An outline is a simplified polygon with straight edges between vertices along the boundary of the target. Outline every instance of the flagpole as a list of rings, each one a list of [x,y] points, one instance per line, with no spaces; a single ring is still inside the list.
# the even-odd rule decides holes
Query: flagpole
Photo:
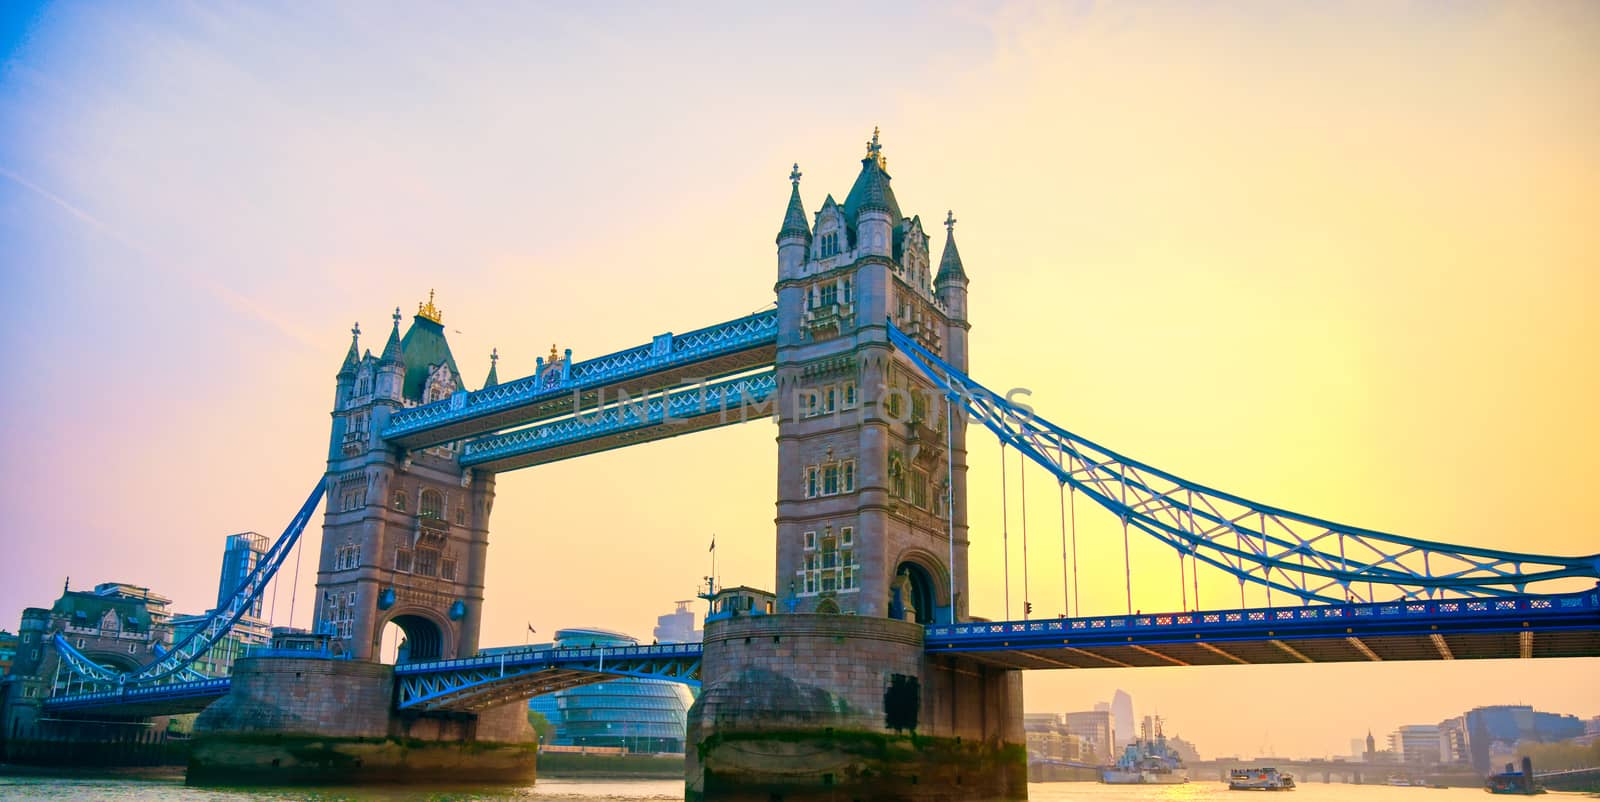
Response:
[[[715,533],[713,533],[710,550],[711,554],[712,567],[711,572],[711,590],[712,595],[716,593],[717,583],[716,558],[715,551]]]

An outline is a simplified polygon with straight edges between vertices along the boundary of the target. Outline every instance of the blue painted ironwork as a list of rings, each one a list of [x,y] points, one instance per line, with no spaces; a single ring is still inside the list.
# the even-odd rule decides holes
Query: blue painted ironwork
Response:
[[[1061,428],[974,381],[891,324],[890,339],[947,396],[1001,439],[1130,525],[1186,555],[1227,572],[1238,579],[1290,594],[1303,601],[1340,604],[1352,601],[1377,601],[1380,593],[1407,599],[1453,595],[1470,597],[1524,594],[1530,584],[1570,578],[1600,578],[1600,555],[1566,557],[1477,548],[1395,535],[1333,522],[1255,502],[1192,482],[1122,455]]]
[[[1079,647],[1142,645],[1277,639],[1286,640],[1313,637],[1367,637],[1410,634],[1523,632],[1571,630],[1600,631],[1600,592],[1600,588],[1577,593],[1435,600],[1405,600],[1389,602],[1182,612],[934,625],[926,628],[925,642],[928,653],[1049,649],[1064,646]]]
[[[401,664],[394,669],[398,690],[396,706],[402,710],[433,711],[471,711],[512,700],[619,677],[661,679],[698,687],[702,648],[700,643],[644,646],[521,650],[461,659]]]
[[[55,644],[68,668],[92,683],[143,686],[197,676],[187,668],[218,643],[252,607],[295,546],[301,534],[318,507],[326,488],[325,479],[319,478],[317,484],[278,539],[258,561],[255,567],[241,582],[227,602],[211,612],[203,622],[169,650],[158,651],[154,660],[131,673],[113,673],[82,654],[58,634]]]
[[[125,685],[114,690],[58,695],[44,701],[45,710],[52,713],[101,709],[136,704],[150,706],[174,706],[219,698],[227,693],[231,685],[231,677],[219,677],[138,687]]]
[[[776,390],[775,372],[771,370],[702,386],[687,387],[665,394],[665,404],[661,395],[650,396],[628,403],[617,403],[601,410],[474,440],[464,445],[461,465],[467,467],[559,446],[653,426],[671,426],[674,420],[721,413],[729,424],[745,421],[749,405],[764,405]]]
[[[397,412],[381,435],[387,440],[477,417],[485,414],[570,394],[575,390],[637,377],[776,342],[777,320],[776,310],[769,310],[683,334],[660,338],[653,342],[574,364],[563,378],[553,382],[543,376],[532,375],[465,394],[464,399],[451,398]]]

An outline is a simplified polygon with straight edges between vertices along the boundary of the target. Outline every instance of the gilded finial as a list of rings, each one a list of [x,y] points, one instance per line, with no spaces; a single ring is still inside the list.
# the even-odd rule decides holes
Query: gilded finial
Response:
[[[882,154],[882,148],[880,142],[880,135],[879,128],[875,126],[872,138],[867,144],[867,149],[866,158],[873,159],[881,169],[886,169],[886,160]]]
[[[550,353],[548,360],[549,363],[554,363],[559,361],[560,357],[555,343],[552,343]]]
[[[427,319],[435,323],[442,323],[442,313],[434,304],[434,290],[430,289],[429,298],[425,305],[419,302],[417,316]]]
[[[947,210],[947,218],[944,222],[947,229],[947,232],[953,234],[953,228],[957,221],[953,214],[953,210]]]
[[[797,185],[800,181],[802,174],[798,166],[798,162],[793,165],[792,171],[789,178],[793,184]]]

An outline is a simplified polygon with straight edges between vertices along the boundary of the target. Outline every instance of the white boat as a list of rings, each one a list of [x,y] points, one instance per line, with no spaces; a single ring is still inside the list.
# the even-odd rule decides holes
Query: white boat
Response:
[[[1276,769],[1271,767],[1239,769],[1231,770],[1228,783],[1230,790],[1273,791],[1285,791],[1294,790],[1296,786],[1292,775],[1281,773]]]

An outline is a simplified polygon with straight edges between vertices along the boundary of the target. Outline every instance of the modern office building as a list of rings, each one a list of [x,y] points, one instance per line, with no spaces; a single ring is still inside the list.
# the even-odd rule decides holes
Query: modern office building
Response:
[[[1119,750],[1127,744],[1135,741],[1137,736],[1134,719],[1132,696],[1119,688],[1114,694],[1110,707],[1113,717],[1115,746]]]
[[[1438,725],[1403,725],[1389,736],[1390,749],[1397,754],[1400,761],[1404,763],[1425,766],[1436,765],[1441,762],[1440,729]]]
[[[578,687],[531,698],[530,709],[543,715],[554,727],[553,745],[620,747],[632,752],[683,753],[686,730],[686,713],[694,699],[688,688],[682,684],[659,680],[622,678]],[[556,631],[554,647],[625,646],[637,645],[637,640],[625,634],[594,628],[575,628]]]
[[[230,600],[237,589],[255,568],[269,548],[268,538],[255,532],[243,532],[227,536],[219,581],[216,606],[220,608]],[[257,598],[246,615],[259,619],[262,611],[261,599]]]
[[[1102,762],[1110,760],[1117,752],[1115,745],[1116,735],[1111,711],[1098,709],[1092,711],[1070,712],[1063,715],[1066,731],[1080,738],[1085,743],[1085,749],[1094,756],[1086,762]]]
[[[1575,716],[1535,711],[1530,705],[1499,705],[1475,708],[1464,714],[1471,763],[1474,770],[1486,774],[1498,767],[1496,756],[1514,751],[1516,745],[1522,741],[1541,742],[1554,742],[1583,736],[1585,729],[1584,722]]]
[[[658,624],[652,634],[658,643],[702,643],[703,631],[696,629],[696,616],[691,608],[692,600],[681,600],[676,602],[676,608],[674,612],[658,617]]]

